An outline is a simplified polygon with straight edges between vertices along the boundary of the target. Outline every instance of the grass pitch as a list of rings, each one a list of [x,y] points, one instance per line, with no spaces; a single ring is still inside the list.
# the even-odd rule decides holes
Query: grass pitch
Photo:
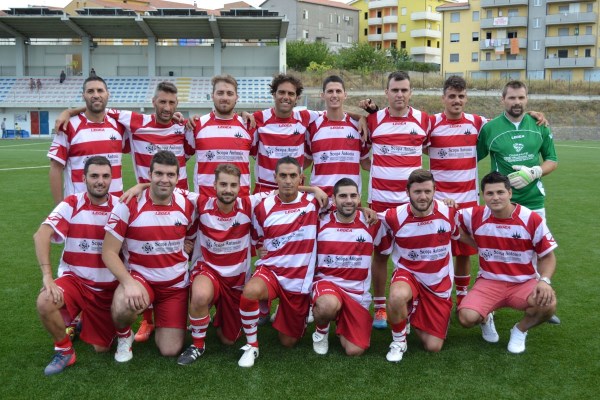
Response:
[[[390,330],[373,332],[370,349],[360,358],[346,358],[335,336],[330,334],[330,351],[326,357],[313,353],[310,335],[306,335],[296,348],[290,350],[280,347],[275,331],[269,326],[260,328],[261,355],[252,369],[242,369],[237,366],[243,339],[230,348],[220,345],[211,327],[208,332],[206,353],[193,366],[181,367],[172,359],[161,357],[152,342],[134,345],[134,359],[126,364],[116,364],[112,354],[95,354],[90,345],[76,341],[77,363],[58,376],[44,377],[43,370],[53,353],[51,340],[39,321],[35,309],[35,300],[41,286],[41,276],[34,252],[32,235],[52,208],[46,154],[49,141],[3,140],[0,144],[0,181],[2,185],[0,224],[0,241],[4,243],[0,260],[0,315],[1,337],[0,399],[59,398],[199,398],[238,399],[333,398],[381,399],[396,398],[541,398],[574,399],[595,398],[600,367],[600,352],[598,303],[600,282],[597,271],[600,254],[600,214],[596,206],[600,189],[600,142],[558,142],[559,169],[543,180],[548,193],[547,210],[550,228],[559,244],[557,251],[558,266],[553,282],[558,294],[560,326],[545,324],[530,331],[525,354],[515,356],[506,351],[510,328],[520,317],[520,313],[510,310],[497,311],[496,322],[501,341],[494,345],[484,342],[478,328],[467,330],[460,327],[453,315],[444,349],[438,354],[425,353],[413,334],[409,338],[409,350],[400,364],[386,362],[385,357],[391,338]],[[125,157],[124,177],[126,187],[134,183],[130,157]],[[54,245],[51,255],[55,266],[62,248]],[[480,172],[489,171],[488,159],[480,163]]]

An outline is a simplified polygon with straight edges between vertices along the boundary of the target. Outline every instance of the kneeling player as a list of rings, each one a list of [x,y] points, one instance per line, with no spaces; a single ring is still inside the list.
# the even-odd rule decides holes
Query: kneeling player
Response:
[[[112,209],[119,200],[108,193],[111,181],[111,164],[104,156],[95,156],[88,159],[84,165],[83,178],[87,191],[66,197],[54,210],[42,224],[34,236],[36,253],[43,275],[43,288],[37,300],[37,308],[41,321],[54,340],[56,353],[44,372],[47,376],[61,372],[67,367],[75,363],[76,357],[70,338],[65,332],[65,321],[70,321],[81,313],[82,321],[81,340],[91,344],[97,352],[105,352],[109,350],[115,335],[115,328],[112,321],[110,308],[114,292],[118,282],[102,262],[101,256],[105,225]],[[50,241],[66,243],[59,266],[59,279],[53,280],[50,259]]]
[[[371,296],[369,292],[371,277],[371,256],[374,246],[383,246],[382,240],[387,243],[388,253],[391,249],[391,244],[381,223],[369,226],[363,213],[357,210],[360,203],[360,197],[357,184],[350,178],[342,178],[333,186],[333,199],[337,208],[323,218],[320,222],[317,238],[317,264],[313,288],[313,312],[317,330],[312,334],[314,351],[319,354],[326,354],[328,350],[328,335],[330,321],[336,321],[336,332],[347,355],[356,356],[360,355],[369,347],[372,324],[372,318],[368,310],[371,302]]]

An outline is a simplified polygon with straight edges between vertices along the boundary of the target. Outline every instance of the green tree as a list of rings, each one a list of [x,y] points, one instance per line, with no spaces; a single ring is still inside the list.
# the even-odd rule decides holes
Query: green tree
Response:
[[[366,73],[374,71],[380,71],[389,70],[391,65],[385,53],[371,46],[367,43],[355,43],[349,48],[340,49],[338,55],[334,58],[336,67],[340,69],[362,71],[360,72]]]
[[[298,41],[291,41],[287,42],[286,50],[287,54],[287,66],[297,71],[305,71],[312,61],[317,64],[327,64],[330,58],[330,52],[326,44],[322,42],[306,42],[302,40]]]

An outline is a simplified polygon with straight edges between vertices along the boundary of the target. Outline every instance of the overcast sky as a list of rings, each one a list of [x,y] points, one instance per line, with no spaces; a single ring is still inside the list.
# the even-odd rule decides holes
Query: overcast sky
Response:
[[[30,5],[45,5],[50,6],[63,7],[68,4],[71,0],[2,0],[0,8],[5,9],[20,7],[26,7]],[[223,1],[219,0],[197,0],[198,7],[208,9],[216,9],[221,8],[224,3],[230,3],[236,0]],[[254,6],[258,6],[265,1],[263,0],[244,0],[245,2]],[[194,0],[178,0],[177,3],[186,3],[193,4]],[[333,0],[340,2],[345,3],[348,1],[340,0]]]

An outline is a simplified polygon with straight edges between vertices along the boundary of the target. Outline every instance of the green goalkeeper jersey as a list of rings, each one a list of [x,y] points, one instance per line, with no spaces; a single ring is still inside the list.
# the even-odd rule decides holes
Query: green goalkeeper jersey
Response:
[[[514,172],[513,165],[522,165],[530,167],[541,165],[540,156],[544,160],[558,161],[555,150],[552,135],[548,127],[536,125],[536,120],[528,114],[524,116],[517,129],[513,123],[503,114],[485,124],[482,128],[478,137],[477,150],[478,160],[484,159],[489,153],[491,161],[491,170],[500,172],[503,176]],[[512,201],[533,210],[544,208],[545,192],[541,180],[537,179],[522,189],[513,189]]]

